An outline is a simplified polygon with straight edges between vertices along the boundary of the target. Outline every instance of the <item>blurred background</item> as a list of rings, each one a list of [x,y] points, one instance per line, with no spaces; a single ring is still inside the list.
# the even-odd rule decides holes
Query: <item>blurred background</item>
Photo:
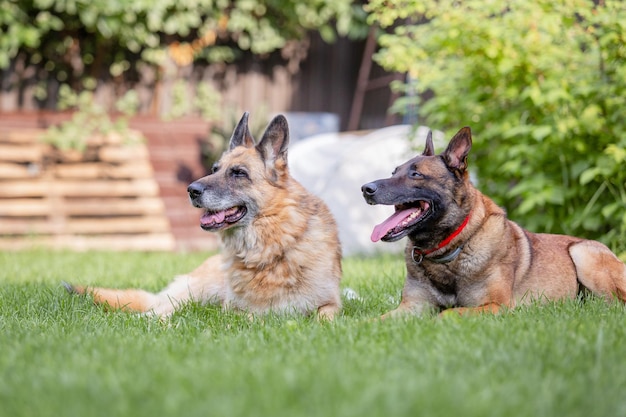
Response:
[[[282,0],[118,0],[96,1],[62,0],[4,0],[0,8],[0,247],[6,249],[40,246],[82,249],[215,250],[215,238],[198,227],[199,212],[188,204],[186,184],[203,175],[221,153],[242,111],[251,111],[251,131],[257,136],[276,113],[287,114],[292,135],[291,162],[295,177],[324,198],[341,222],[341,236],[348,253],[367,253],[388,247],[368,243],[370,229],[389,214],[384,207],[368,207],[360,198],[359,184],[390,174],[394,166],[421,149],[427,128],[437,131],[438,151],[459,127],[471,125],[476,143],[470,161],[478,187],[507,209],[511,217],[533,231],[575,234],[604,241],[623,256],[626,249],[626,7],[623,1],[596,0],[530,1],[373,0],[368,2],[347,0],[286,1]],[[306,169],[312,159],[316,169]]]

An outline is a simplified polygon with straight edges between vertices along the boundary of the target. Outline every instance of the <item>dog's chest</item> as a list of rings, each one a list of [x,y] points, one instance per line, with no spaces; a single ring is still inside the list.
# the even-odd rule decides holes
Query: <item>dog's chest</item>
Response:
[[[457,304],[458,288],[459,283],[456,275],[449,272],[446,268],[439,265],[434,265],[429,268],[428,266],[423,266],[420,270],[417,275],[422,277],[422,281],[426,283],[431,294],[436,300],[438,305],[445,306],[452,306]]]
[[[473,295],[476,289],[476,282],[467,277],[471,274],[469,265],[465,265],[461,262],[450,264],[437,264],[424,262],[422,265],[415,265],[411,268],[414,275],[428,291],[430,295],[436,302],[436,304],[442,307],[451,307],[465,305],[473,302]]]
[[[271,310],[280,311],[306,313],[312,310],[315,304],[312,296],[302,291],[302,277],[300,273],[295,273],[282,265],[274,265],[260,270],[256,269],[231,267],[227,284],[226,303],[232,307],[252,312],[261,313]]]

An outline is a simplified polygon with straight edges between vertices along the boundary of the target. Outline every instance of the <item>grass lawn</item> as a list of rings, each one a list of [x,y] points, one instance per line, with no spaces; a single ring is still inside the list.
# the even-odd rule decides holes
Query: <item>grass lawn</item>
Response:
[[[189,305],[166,322],[120,312],[106,313],[83,297],[71,297],[59,286],[62,280],[119,287],[139,285],[157,291],[175,275],[192,269],[203,259],[204,254],[132,253],[30,251],[0,254],[0,416],[153,416],[374,416],[387,417],[410,416],[527,416],[610,417],[626,416],[626,310],[620,305],[590,299],[522,308],[502,314],[460,318],[414,318],[381,322],[372,319],[397,305],[405,271],[400,257],[350,258],[344,260],[344,286],[355,290],[361,298],[344,301],[344,312],[334,323],[320,323],[311,318],[270,316],[257,321],[210,306]]]

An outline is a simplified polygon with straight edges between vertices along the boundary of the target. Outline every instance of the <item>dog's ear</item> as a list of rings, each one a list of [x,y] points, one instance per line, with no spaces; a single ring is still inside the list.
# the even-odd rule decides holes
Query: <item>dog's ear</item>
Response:
[[[283,115],[278,115],[270,122],[264,133],[262,138],[256,148],[260,153],[265,161],[272,164],[279,159],[283,159],[286,163],[287,159],[287,151],[289,140],[289,132],[287,120]]]
[[[467,157],[471,149],[472,144],[471,131],[470,127],[463,127],[451,140],[442,156],[446,164],[451,170],[463,173],[467,167]]]
[[[253,136],[249,133],[248,122],[249,112],[245,112],[235,128],[230,140],[229,147],[229,151],[238,146],[253,147],[255,143]]]
[[[429,130],[426,140],[425,148],[422,154],[424,156],[432,156],[435,154],[433,142],[432,137],[432,132],[433,131]]]

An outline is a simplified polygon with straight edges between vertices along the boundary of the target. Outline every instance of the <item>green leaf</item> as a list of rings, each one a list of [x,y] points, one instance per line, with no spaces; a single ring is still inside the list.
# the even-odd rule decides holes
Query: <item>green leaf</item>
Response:
[[[608,218],[612,217],[615,212],[619,209],[624,209],[624,208],[623,204],[616,202],[614,202],[603,207],[601,211],[603,217]]]
[[[546,125],[542,126],[539,126],[533,129],[532,128],[531,134],[534,139],[538,141],[541,141],[552,133],[552,126]]]
[[[589,183],[594,180],[597,176],[601,174],[601,169],[598,167],[592,167],[582,172],[579,179],[579,182],[581,185],[585,185]]]

